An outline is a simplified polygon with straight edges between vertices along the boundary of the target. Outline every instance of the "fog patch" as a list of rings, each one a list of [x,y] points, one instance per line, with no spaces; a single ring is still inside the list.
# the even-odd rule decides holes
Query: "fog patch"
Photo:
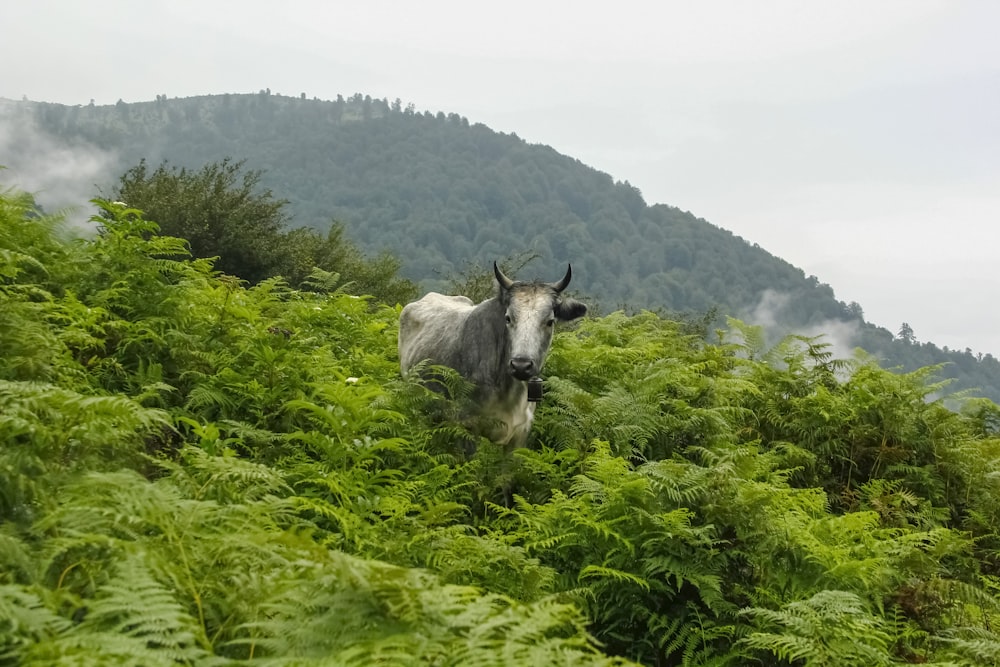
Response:
[[[745,318],[747,322],[755,325],[762,326],[769,335],[779,339],[792,332],[777,333],[782,315],[791,297],[787,294],[770,289],[766,289],[762,292],[758,303]]]
[[[763,328],[768,347],[775,345],[789,335],[798,335],[810,338],[817,338],[815,342],[826,345],[826,351],[831,353],[833,359],[850,360],[856,358],[857,344],[859,333],[859,321],[855,320],[848,321],[835,319],[826,319],[820,322],[807,325],[798,325],[790,323],[786,311],[792,299],[791,295],[774,290],[768,289],[762,292],[758,302],[744,317],[744,321]]]
[[[33,195],[37,204],[49,213],[60,212],[71,226],[82,229],[94,229],[93,223],[88,222],[95,209],[88,201],[100,195],[98,183],[113,180],[118,161],[116,153],[80,140],[69,141],[54,135],[39,127],[34,117],[25,111],[0,108],[0,166],[6,167],[0,173],[0,182],[6,188],[15,188]]]

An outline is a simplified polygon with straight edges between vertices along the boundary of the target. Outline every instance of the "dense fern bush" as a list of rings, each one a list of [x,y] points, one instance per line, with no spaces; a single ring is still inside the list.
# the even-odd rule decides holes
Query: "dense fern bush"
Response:
[[[56,216],[39,214],[26,194],[0,194],[0,665],[338,665],[405,664],[464,665],[767,665],[998,664],[1000,608],[1000,408],[984,400],[945,405],[933,368],[897,376],[859,358],[834,360],[821,339],[791,338],[768,349],[760,331],[734,320],[718,344],[707,344],[684,326],[649,313],[592,318],[558,335],[547,367],[547,389],[529,448],[511,452],[477,439],[459,423],[457,404],[398,374],[395,346],[398,310],[352,291],[333,271],[316,271],[303,286],[273,278],[250,287],[189,256],[184,240],[162,236],[140,211],[98,200],[97,235],[73,240]],[[439,379],[461,396],[464,384],[440,368]]]

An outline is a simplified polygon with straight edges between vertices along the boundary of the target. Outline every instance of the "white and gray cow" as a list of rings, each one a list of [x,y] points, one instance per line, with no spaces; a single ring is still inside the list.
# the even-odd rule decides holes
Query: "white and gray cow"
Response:
[[[561,295],[572,279],[571,265],[562,279],[554,283],[515,281],[505,276],[494,261],[497,295],[476,305],[465,296],[447,296],[432,292],[405,307],[401,313],[398,344],[401,368],[404,373],[423,361],[452,368],[474,385],[477,416],[488,426],[482,434],[499,444],[519,447],[525,444],[533,421],[535,404],[528,401],[527,381],[540,373],[550,348],[556,320],[569,321],[582,317],[587,311],[586,305]]]

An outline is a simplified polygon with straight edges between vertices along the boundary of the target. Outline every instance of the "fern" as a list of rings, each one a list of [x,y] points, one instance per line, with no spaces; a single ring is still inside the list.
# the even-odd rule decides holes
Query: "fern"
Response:
[[[938,638],[938,642],[943,644],[943,657],[951,658],[957,664],[967,666],[995,665],[1000,664],[1000,637],[996,633],[984,628],[960,628],[950,632],[950,636]]]
[[[318,664],[321,658],[339,664],[371,664],[372,660],[396,661],[400,664],[493,665],[519,665],[559,663],[605,665],[626,663],[601,656],[585,634],[580,614],[573,606],[547,599],[527,607],[498,596],[483,596],[468,587],[439,586],[427,575],[330,554],[322,571],[299,572],[295,579],[309,578],[308,584],[281,591],[281,596],[268,606],[268,619],[252,625],[254,653],[302,659],[303,664]]]
[[[69,630],[72,623],[49,610],[42,599],[23,587],[10,584],[0,584],[0,664],[16,664],[25,650],[34,645],[50,641]]]
[[[890,637],[881,620],[870,614],[856,594],[840,591],[828,590],[818,592],[809,599],[791,603],[780,610],[753,608],[744,609],[740,613],[757,621],[764,629],[775,628],[773,632],[757,631],[738,641],[738,646],[768,653],[786,662],[807,665],[861,664],[870,666],[888,665],[894,662],[890,653]]]
[[[112,657],[133,664],[209,664],[208,641],[202,634],[198,621],[187,613],[170,590],[154,578],[142,563],[143,555],[139,553],[124,559],[114,577],[98,589],[96,596],[89,604],[82,623],[52,646],[58,652],[71,654],[76,651],[94,651],[93,655]],[[99,647],[94,647],[95,637],[101,637],[105,642]],[[46,651],[36,649],[44,655]]]
[[[0,381],[0,439],[6,444],[0,451],[0,517],[27,519],[40,505],[45,494],[54,491],[52,484],[63,471],[115,465],[123,461],[137,463],[140,453],[141,436],[167,426],[167,415],[161,411],[144,407],[123,396],[89,396],[46,384]]]

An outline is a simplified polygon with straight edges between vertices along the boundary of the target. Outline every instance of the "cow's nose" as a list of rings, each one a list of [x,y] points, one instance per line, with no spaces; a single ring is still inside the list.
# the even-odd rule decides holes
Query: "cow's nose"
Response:
[[[510,360],[511,373],[518,379],[525,380],[530,378],[534,373],[534,362],[530,358],[524,357],[515,357]]]

